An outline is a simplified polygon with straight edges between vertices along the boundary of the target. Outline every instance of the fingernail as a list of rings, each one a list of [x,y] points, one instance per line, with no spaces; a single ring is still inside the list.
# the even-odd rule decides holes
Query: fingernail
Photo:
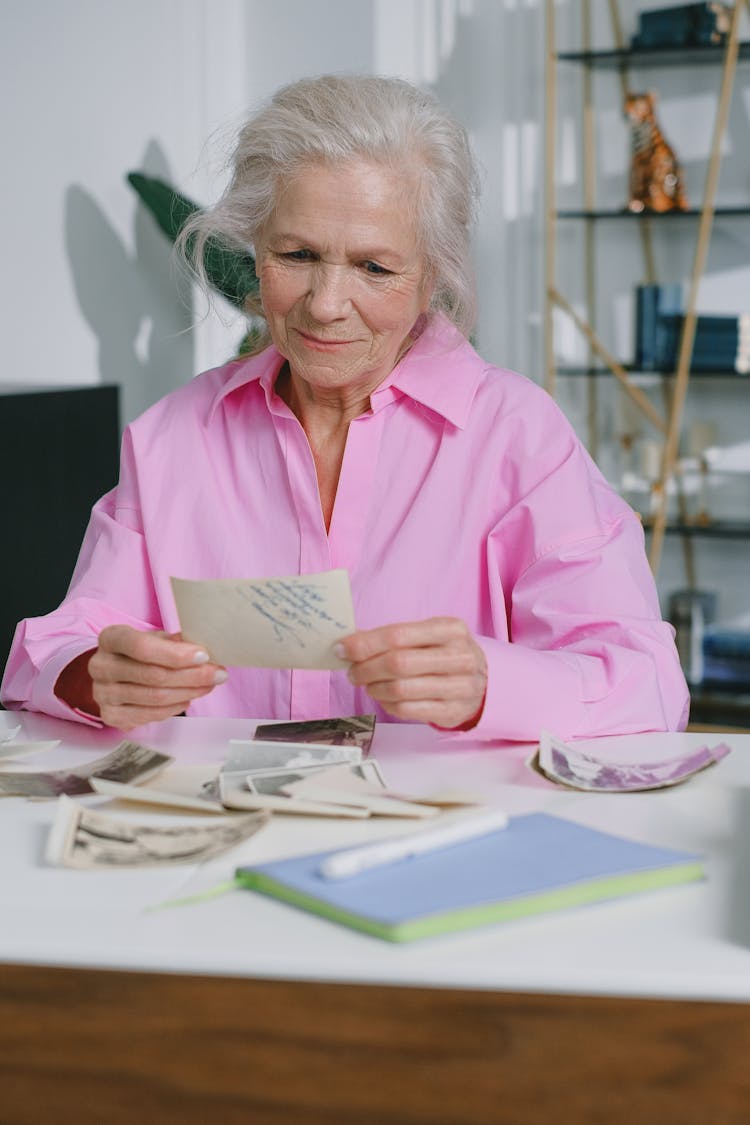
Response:
[[[228,673],[223,669],[218,669],[215,674],[214,679],[214,684],[217,685],[224,683],[228,680]]]
[[[346,659],[346,652],[343,644],[336,642],[333,647],[333,651],[336,657],[340,659]]]
[[[204,664],[209,662],[209,657],[208,653],[202,650],[198,650],[193,657],[193,664]]]

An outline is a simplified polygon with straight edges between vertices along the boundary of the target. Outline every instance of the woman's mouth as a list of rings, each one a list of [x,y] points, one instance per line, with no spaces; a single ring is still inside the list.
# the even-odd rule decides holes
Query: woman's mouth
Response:
[[[333,339],[317,336],[300,331],[299,333],[306,347],[316,350],[323,351],[337,350],[353,342],[351,339]]]

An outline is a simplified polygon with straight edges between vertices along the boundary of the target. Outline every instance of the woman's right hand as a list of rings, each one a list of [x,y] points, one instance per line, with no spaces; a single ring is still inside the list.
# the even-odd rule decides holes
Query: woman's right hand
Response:
[[[179,634],[141,631],[125,625],[114,625],[101,630],[97,649],[80,656],[64,669],[55,686],[55,693],[69,705],[97,716],[107,725],[125,730],[181,714],[193,700],[206,695],[217,685],[226,681],[227,673],[223,667],[210,662],[208,654],[197,645],[183,641]]]

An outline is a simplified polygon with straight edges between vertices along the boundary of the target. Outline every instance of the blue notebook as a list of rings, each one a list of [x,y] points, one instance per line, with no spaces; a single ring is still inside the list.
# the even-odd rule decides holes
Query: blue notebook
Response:
[[[699,856],[666,848],[652,846],[594,830],[556,816],[538,813],[513,818],[504,829],[344,879],[332,880],[320,875],[321,862],[334,853],[330,851],[238,868],[237,884],[386,940],[403,942],[702,879],[705,871]]]

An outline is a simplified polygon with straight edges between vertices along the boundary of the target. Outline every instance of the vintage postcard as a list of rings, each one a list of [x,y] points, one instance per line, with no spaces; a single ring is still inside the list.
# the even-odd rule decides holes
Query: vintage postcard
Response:
[[[261,579],[224,579],[195,581],[172,577],[171,581],[183,638],[204,647],[215,662],[230,666],[311,669],[339,669],[348,666],[332,652],[337,640],[355,631],[352,597],[347,570],[338,569],[318,574]]]
[[[105,815],[85,807],[65,796],[60,796],[57,813],[49,835],[45,858],[49,864],[85,869],[132,867],[143,868],[170,864],[199,863],[225,852],[250,837],[268,822],[268,812],[258,812],[249,816],[218,819],[212,823],[178,824],[138,823]]]
[[[373,738],[376,721],[375,714],[344,717],[325,718],[310,720],[261,724],[256,729],[254,736],[256,740],[274,741],[305,742],[343,746],[359,746],[365,755],[369,752]]]

